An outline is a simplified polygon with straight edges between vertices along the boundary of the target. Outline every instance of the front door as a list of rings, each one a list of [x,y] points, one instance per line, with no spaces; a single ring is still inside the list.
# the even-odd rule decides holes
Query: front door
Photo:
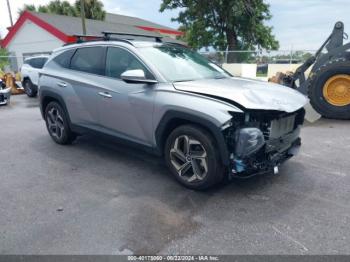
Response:
[[[106,55],[106,76],[102,87],[99,91],[98,109],[100,124],[108,132],[114,133],[123,138],[147,145],[151,145],[152,135],[152,121],[153,111],[154,91],[155,85],[139,83],[127,83],[121,80],[121,74],[128,70],[140,69],[144,71],[147,78],[154,79],[154,77],[140,60],[133,54],[124,48],[114,47],[108,47]]]

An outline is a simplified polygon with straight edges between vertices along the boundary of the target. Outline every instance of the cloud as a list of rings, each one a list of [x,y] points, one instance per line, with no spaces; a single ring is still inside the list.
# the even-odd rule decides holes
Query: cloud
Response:
[[[273,32],[280,43],[281,49],[300,49],[315,50],[322,44],[331,32],[336,21],[341,20],[350,28],[350,17],[349,13],[350,5],[350,0],[265,0],[270,6],[273,17],[268,23],[274,28]],[[171,22],[171,18],[177,16],[178,11],[167,11],[160,13],[159,11],[161,0],[102,0],[107,11],[114,13],[138,17],[174,28],[179,26],[176,22]],[[6,4],[6,0],[0,0],[1,7],[0,14],[1,19],[0,26],[0,32],[3,37],[7,34],[6,27],[10,26]],[[28,0],[18,0],[9,2],[11,3],[14,22],[17,18],[17,11],[24,3],[28,4]],[[50,0],[34,0],[35,5],[46,4]],[[69,0],[72,4],[75,0]]]
[[[341,20],[350,27],[349,4],[349,0],[306,0],[302,1],[298,0],[290,0],[286,1],[274,0],[267,0],[270,6],[273,17],[269,24],[274,27],[274,33],[280,42],[281,49],[309,49],[313,50],[318,49],[332,31],[335,22]]]
[[[132,0],[134,1],[126,0],[120,0],[116,1],[112,0],[103,0],[104,4],[107,11],[115,13],[134,16],[148,20],[167,26],[175,28],[179,27],[177,23],[171,22],[171,18],[177,16],[177,11],[166,11],[162,13],[159,12],[161,0]]]

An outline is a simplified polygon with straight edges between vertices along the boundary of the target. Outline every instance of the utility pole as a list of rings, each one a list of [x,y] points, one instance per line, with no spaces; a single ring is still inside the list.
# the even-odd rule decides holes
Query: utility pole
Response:
[[[85,9],[84,0],[80,0],[81,12],[80,10],[82,22],[82,27],[83,35],[86,35],[86,30],[85,15]]]
[[[12,28],[13,24],[13,21],[12,16],[11,9],[10,5],[9,0],[7,0],[7,4],[9,15],[11,26]]]

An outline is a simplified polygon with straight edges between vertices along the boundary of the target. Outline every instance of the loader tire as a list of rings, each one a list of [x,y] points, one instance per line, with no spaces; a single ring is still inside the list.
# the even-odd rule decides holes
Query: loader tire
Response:
[[[308,96],[309,96],[310,102],[316,111],[326,118],[347,120],[350,119],[350,62],[343,59],[336,59],[338,60],[333,60],[323,65],[310,76]]]

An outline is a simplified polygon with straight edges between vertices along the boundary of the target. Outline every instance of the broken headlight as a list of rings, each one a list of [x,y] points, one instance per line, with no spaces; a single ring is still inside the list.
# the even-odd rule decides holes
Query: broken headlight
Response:
[[[244,158],[249,156],[253,154],[263,147],[265,143],[264,135],[263,134],[260,129],[256,128],[243,128],[239,130],[238,130],[236,134],[236,140],[235,155],[239,158]]]

